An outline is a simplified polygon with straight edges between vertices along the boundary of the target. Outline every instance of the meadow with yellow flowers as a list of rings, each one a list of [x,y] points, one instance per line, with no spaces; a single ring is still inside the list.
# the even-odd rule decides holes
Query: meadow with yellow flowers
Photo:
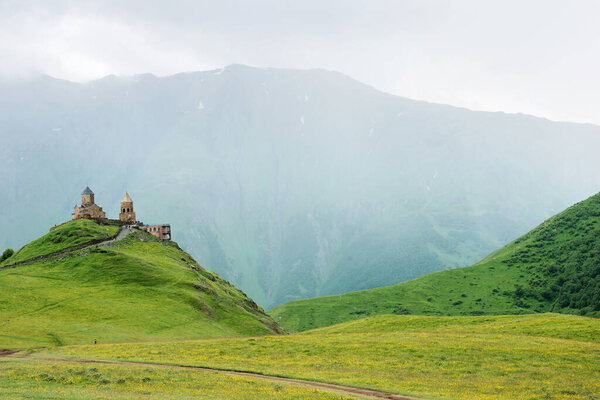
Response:
[[[529,399],[600,399],[600,323],[599,319],[553,314],[516,316],[436,317],[402,316],[378,316],[294,335],[164,342],[72,346],[43,351],[38,355],[111,360],[131,360],[165,364],[177,364],[258,372],[266,374],[358,386],[431,399]],[[243,398],[231,393],[229,398]],[[270,398],[288,398],[277,395]]]
[[[59,363],[52,361],[13,359],[0,359],[0,396],[3,400],[22,399],[130,399],[134,398],[155,399],[212,399],[261,400],[267,399],[298,400],[322,399],[331,400],[348,400],[353,398],[310,388],[283,383],[272,382],[246,377],[233,376],[217,372],[121,365],[84,365],[76,363]]]

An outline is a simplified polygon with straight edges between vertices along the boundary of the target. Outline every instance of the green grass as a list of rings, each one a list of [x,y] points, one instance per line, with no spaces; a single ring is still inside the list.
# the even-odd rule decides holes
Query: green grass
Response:
[[[464,333],[493,333],[554,338],[582,341],[587,341],[600,343],[600,320],[593,318],[585,318],[569,315],[547,313],[541,314],[458,317],[380,315],[308,331],[304,334],[380,332],[419,332],[430,331]]]
[[[89,343],[96,339],[101,343],[131,341],[164,340],[268,334],[278,331],[278,325],[244,294],[217,275],[200,267],[189,255],[174,245],[162,244],[146,233],[138,232],[108,248],[95,246],[56,257],[0,271],[0,348],[29,348],[43,346]]]
[[[101,225],[91,220],[81,219],[77,219],[69,222],[61,226],[24,246],[11,257],[0,264],[1,265],[6,265],[35,258],[41,256],[57,252],[66,248],[88,242],[97,239],[106,239],[117,233],[120,227],[112,225]]]
[[[296,332],[382,314],[449,315],[490,315],[556,312],[600,316],[600,194],[577,204],[547,221],[532,231],[490,255],[473,266],[434,273],[414,280],[391,286],[332,296],[290,302],[276,307],[268,312],[288,331]]]
[[[221,400],[225,399],[240,400],[262,400],[266,399],[301,400],[323,399],[328,400],[345,400],[351,398],[316,390],[287,384],[210,372],[175,369],[153,368],[138,366],[86,365],[71,363],[65,364],[52,362],[0,359],[0,398],[5,400],[20,399],[72,399],[91,400],[144,398],[145,399],[195,399]]]
[[[50,355],[58,353],[63,356],[119,360],[132,360],[238,369],[299,378],[360,386],[433,399],[523,400],[540,399],[600,399],[600,319],[554,314],[536,315],[456,317],[395,316],[378,316],[293,335],[201,340],[166,343],[113,344],[109,345],[64,347],[46,351]]]

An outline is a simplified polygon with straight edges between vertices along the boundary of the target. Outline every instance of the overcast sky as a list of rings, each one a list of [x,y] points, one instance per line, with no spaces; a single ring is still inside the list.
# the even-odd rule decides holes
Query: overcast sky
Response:
[[[412,98],[484,110],[528,113],[556,120],[600,123],[600,1],[506,0],[496,1],[360,0],[273,0],[155,1],[151,0],[55,1],[0,0],[0,77],[23,79],[40,73],[75,81],[87,81],[110,74],[127,75],[150,72],[160,76],[186,71],[215,69],[234,63],[265,67],[320,68],[339,71],[384,91]]]

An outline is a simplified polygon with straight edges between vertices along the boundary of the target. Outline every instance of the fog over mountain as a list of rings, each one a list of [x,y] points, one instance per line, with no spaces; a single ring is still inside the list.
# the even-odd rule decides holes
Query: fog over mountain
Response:
[[[0,248],[21,246],[69,217],[82,189],[89,184],[108,216],[116,219],[120,197],[130,192],[138,218],[147,223],[172,223],[173,238],[201,264],[225,277],[266,308],[286,301],[392,284],[434,271],[471,264],[571,204],[600,190],[600,126],[553,122],[529,116],[479,112],[406,99],[383,93],[337,73],[320,70],[261,69],[234,65],[221,70],[179,74],[162,78],[146,74],[124,79],[113,76],[82,84],[43,77],[26,81],[0,82],[0,175],[2,179]]]

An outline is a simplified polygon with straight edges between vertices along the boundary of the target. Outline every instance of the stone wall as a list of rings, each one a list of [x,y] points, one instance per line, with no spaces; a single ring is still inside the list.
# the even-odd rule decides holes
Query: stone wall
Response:
[[[106,217],[105,213],[102,208],[95,204],[90,204],[86,206],[82,205],[83,206],[75,206],[74,210],[73,219],[85,218],[94,219],[105,219]]]
[[[101,225],[117,225],[121,226],[122,225],[126,225],[127,223],[122,221],[113,219],[102,218],[100,219],[93,219],[95,222]],[[60,224],[54,226],[49,229],[49,231],[52,231],[72,221],[67,221]],[[88,218],[91,219],[93,218]]]

